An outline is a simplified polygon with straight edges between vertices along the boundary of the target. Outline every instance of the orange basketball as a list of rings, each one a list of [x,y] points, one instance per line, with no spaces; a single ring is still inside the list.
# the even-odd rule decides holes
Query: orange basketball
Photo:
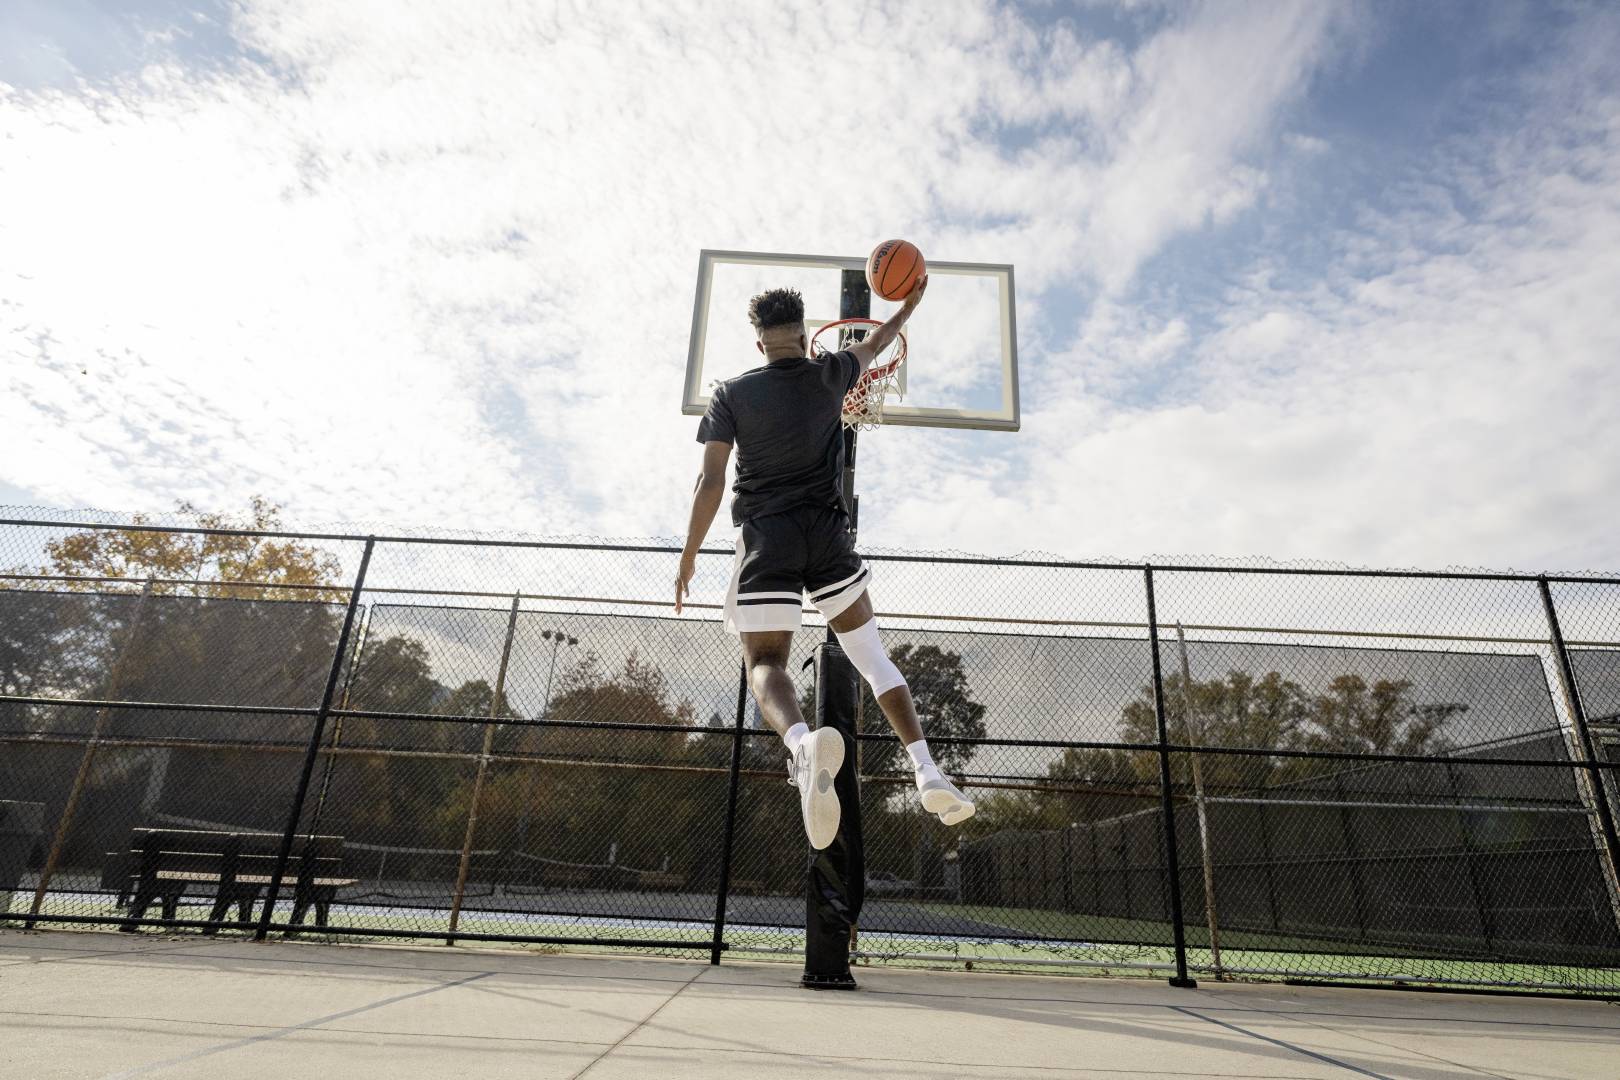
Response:
[[[866,279],[872,291],[884,299],[894,301],[902,300],[910,294],[918,278],[926,272],[926,263],[919,249],[910,242],[898,238],[882,242],[874,249],[868,259],[866,269]]]

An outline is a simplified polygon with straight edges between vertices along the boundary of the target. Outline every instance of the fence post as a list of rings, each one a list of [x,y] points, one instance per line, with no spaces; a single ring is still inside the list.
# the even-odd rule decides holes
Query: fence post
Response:
[[[1176,973],[1168,982],[1174,987],[1195,988],[1197,984],[1187,973],[1186,947],[1174,810],[1171,788],[1166,709],[1164,698],[1152,565],[1144,565],[1144,577],[1148,622],[1148,637],[1151,656],[1152,686],[1156,718],[1161,791],[1162,832],[1165,848]]]
[[[740,667],[736,714],[730,758],[726,812],[724,822],[713,939],[710,958],[711,965],[718,965],[724,946],[723,940],[739,788],[740,762],[747,696],[747,666],[744,662]]]
[[[1190,758],[1199,831],[1206,918],[1210,941],[1212,968],[1217,979],[1222,977],[1218,916],[1209,819],[1201,766],[1201,755],[1193,753]],[[1193,721],[1194,710],[1190,666],[1183,627],[1178,622],[1176,630],[1182,681],[1182,715],[1184,732],[1189,745],[1201,745],[1201,730],[1195,732]]]
[[[489,709],[489,722],[484,725],[482,746],[469,803],[469,813],[460,857],[449,922],[449,933],[453,935],[458,928],[470,866],[470,858],[477,825],[479,804],[493,748],[493,735],[502,700],[521,596],[513,596],[495,685]],[[447,937],[446,945],[454,945],[454,937]]]
[[[1576,747],[1583,759],[1576,775],[1578,780],[1584,780],[1596,811],[1602,843],[1599,855],[1617,924],[1620,925],[1620,843],[1608,799],[1608,792],[1588,724],[1573,666],[1560,626],[1547,577],[1543,575],[1538,578],[1538,585],[1558,662],[1558,668],[1566,702],[1577,737]]]
[[[314,720],[300,775],[265,900],[262,915],[255,934],[255,940],[262,941],[267,937],[273,914],[319,751],[322,737],[341,672],[355,615],[376,541],[374,537],[368,537],[346,610],[320,706]]]
[[[1479,913],[1481,930],[1487,949],[1494,948],[1494,921],[1483,891],[1475,862],[1475,846],[1472,827],[1469,821],[1467,808],[1463,804],[1452,762],[1447,760],[1442,763],[1453,799],[1457,806],[1458,823],[1464,848],[1464,864],[1474,901]]]
[[[1269,838],[1269,829],[1266,816],[1267,805],[1263,801],[1258,807],[1261,844],[1272,930],[1280,930],[1274,870],[1274,858]]]
[[[1332,776],[1334,794],[1337,800],[1339,818],[1347,852],[1346,863],[1351,882],[1351,893],[1357,925],[1363,944],[1369,940],[1365,901],[1365,885],[1362,870],[1362,849],[1356,838],[1355,821],[1343,787],[1341,772],[1334,772]]]
[[[100,740],[109,716],[110,707],[104,706],[97,709],[91,733],[84,750],[37,884],[25,929],[32,930],[59,863],[80,800],[89,778]],[[149,575],[140,593],[125,641],[103,687],[104,700],[118,700],[125,668],[140,630],[154,583]]]
[[[1073,897],[1073,858],[1072,851],[1075,826],[1072,822],[1063,832],[1063,883],[1062,887],[1063,903],[1063,910],[1067,913],[1072,913],[1074,908]]]
[[[1095,915],[1102,915],[1101,892],[1101,880],[1103,871],[1098,848],[1098,823],[1093,820],[1088,826],[1091,856],[1092,902],[1091,913]]]
[[[310,822],[311,834],[318,831],[332,782],[344,725],[344,717],[340,716],[333,722],[332,737],[326,749],[326,760],[320,790]],[[351,692],[357,680],[364,657],[374,611],[369,605],[362,616],[352,656],[339,702],[340,711],[350,708]]]

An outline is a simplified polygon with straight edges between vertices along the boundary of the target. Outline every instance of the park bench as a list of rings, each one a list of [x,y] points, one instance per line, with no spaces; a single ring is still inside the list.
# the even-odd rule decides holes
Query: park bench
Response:
[[[126,918],[119,929],[132,932],[151,904],[160,904],[163,917],[172,920],[188,887],[213,888],[214,903],[207,921],[220,922],[231,907],[237,908],[237,923],[248,923],[255,902],[270,883],[283,836],[275,833],[135,828],[128,853],[122,859],[123,868],[104,870],[104,883],[110,874],[130,903]],[[356,884],[358,879],[341,877],[343,840],[340,836],[296,836],[282,886],[293,898],[292,924],[301,924],[313,906],[318,927],[327,925],[329,907],[339,888]]]

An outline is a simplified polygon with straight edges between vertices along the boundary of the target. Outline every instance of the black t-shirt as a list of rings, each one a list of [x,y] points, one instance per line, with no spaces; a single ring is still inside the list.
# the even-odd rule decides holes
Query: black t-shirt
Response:
[[[844,455],[841,420],[842,400],[860,376],[860,363],[852,353],[845,351],[818,357],[776,361],[743,373],[716,386],[697,433],[698,442],[719,441],[735,443],[737,464],[732,507],[733,524],[803,505],[842,505],[842,478]]]

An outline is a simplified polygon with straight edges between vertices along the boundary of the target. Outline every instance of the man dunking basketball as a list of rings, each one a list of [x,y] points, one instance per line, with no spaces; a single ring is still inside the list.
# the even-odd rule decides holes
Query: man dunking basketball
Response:
[[[676,612],[680,611],[695,570],[696,556],[722,501],[728,458],[735,443],[738,459],[731,518],[741,530],[724,614],[727,629],[740,635],[750,688],[766,723],[784,739],[811,846],[825,849],[836,835],[841,810],[832,782],[844,758],[843,738],[830,728],[810,731],[801,713],[787,666],[792,635],[799,628],[805,593],[830,626],[852,664],[871,686],[879,705],[912,760],[922,806],[950,826],[971,818],[975,807],[932,761],[906,681],[883,648],[868,591],[870,570],[855,551],[842,493],[844,458],[841,418],[843,398],[879,354],[891,343],[922,298],[928,281],[923,275],[898,311],[861,341],[838,353],[808,358],[802,296],[794,289],[776,289],[752,297],[748,313],[767,363],[717,385],[696,434],[705,451],[676,582]]]

